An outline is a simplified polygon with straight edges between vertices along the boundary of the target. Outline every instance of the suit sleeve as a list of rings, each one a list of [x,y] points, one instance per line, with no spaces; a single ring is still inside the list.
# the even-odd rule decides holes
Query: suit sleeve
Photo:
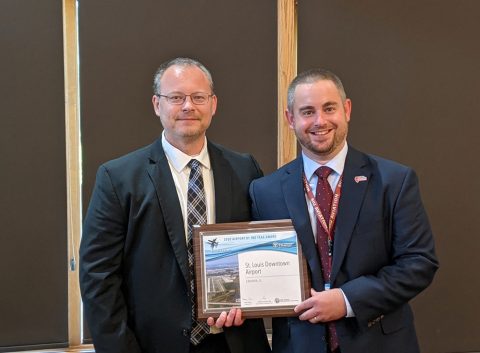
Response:
[[[390,253],[390,262],[381,268],[374,274],[361,276],[350,281],[341,286],[352,307],[360,326],[365,327],[369,321],[381,315],[394,311],[417,295],[430,284],[438,267],[438,263],[435,255],[433,238],[428,219],[421,200],[417,177],[413,170],[409,169],[406,173],[398,193],[392,202],[389,219],[391,224],[387,227],[388,231],[385,237],[391,237],[391,249],[384,249]]]
[[[255,194],[255,181],[252,181],[252,182],[249,187],[249,194],[251,202],[251,206],[252,220],[256,221],[260,219]]]
[[[80,250],[80,284],[85,314],[97,353],[141,353],[140,348],[133,333],[129,328],[127,318],[128,314],[122,290],[122,261],[127,223],[126,213],[122,206],[107,169],[103,166],[98,169],[96,182],[84,224]]]
[[[250,157],[253,165],[254,177],[252,178],[256,179],[262,177],[264,174],[257,161],[251,154]]]

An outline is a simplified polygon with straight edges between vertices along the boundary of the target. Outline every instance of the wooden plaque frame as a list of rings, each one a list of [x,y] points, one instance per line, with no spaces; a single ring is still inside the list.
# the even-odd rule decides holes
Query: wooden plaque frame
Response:
[[[206,267],[205,260],[204,237],[215,235],[224,236],[248,233],[269,233],[281,231],[292,231],[296,233],[292,224],[291,220],[276,220],[272,221],[242,222],[215,224],[194,226],[194,231],[193,240],[195,260],[195,275],[197,314],[197,319],[206,319],[209,317],[218,317],[224,311],[228,311],[232,307],[237,307],[242,309],[242,317],[247,318],[278,317],[297,316],[293,309],[298,304],[292,305],[287,305],[280,303],[276,305],[248,307],[242,307],[231,303],[213,308],[209,308],[207,296],[206,283],[204,283]],[[311,281],[308,273],[307,264],[302,252],[300,241],[297,236],[296,241],[298,262],[300,279],[298,285],[300,286],[301,302],[310,296]]]

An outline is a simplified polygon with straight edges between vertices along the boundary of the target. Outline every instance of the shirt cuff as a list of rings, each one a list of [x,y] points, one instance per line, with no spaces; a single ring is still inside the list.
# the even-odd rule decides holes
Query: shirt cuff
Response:
[[[339,288],[341,291],[344,298],[345,303],[347,311],[346,317],[348,318],[351,317],[355,317],[355,313],[354,313],[352,308],[349,302],[342,289]]]

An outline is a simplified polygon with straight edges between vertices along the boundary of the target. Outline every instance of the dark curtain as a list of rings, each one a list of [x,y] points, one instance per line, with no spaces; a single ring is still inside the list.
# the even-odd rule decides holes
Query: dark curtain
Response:
[[[62,20],[62,2],[57,0],[1,0],[0,5],[0,65],[2,73],[2,82],[0,86],[0,105],[2,110],[0,122],[0,164],[1,172],[0,195],[0,222],[2,226],[0,252],[0,352],[45,348],[64,347],[68,345],[67,244],[65,133]]]

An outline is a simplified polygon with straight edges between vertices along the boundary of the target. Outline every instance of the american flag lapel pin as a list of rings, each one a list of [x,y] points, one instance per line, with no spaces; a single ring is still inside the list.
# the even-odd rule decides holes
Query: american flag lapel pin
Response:
[[[362,175],[360,176],[356,176],[354,177],[354,181],[357,183],[365,181],[367,181],[367,177]]]

